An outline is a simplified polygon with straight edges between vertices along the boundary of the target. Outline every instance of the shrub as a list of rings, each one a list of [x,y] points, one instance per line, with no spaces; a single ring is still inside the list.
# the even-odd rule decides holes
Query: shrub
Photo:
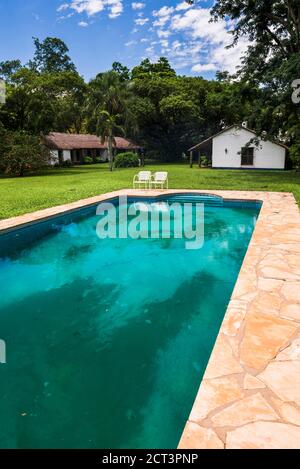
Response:
[[[119,168],[138,167],[139,165],[139,160],[138,156],[134,153],[130,152],[124,152],[126,153],[121,153],[116,156],[115,159],[115,167]]]
[[[290,147],[289,156],[292,162],[294,167],[298,169],[300,166],[300,144],[298,143],[296,144],[295,144]]]
[[[47,165],[51,159],[50,152],[41,142],[39,137],[31,135],[24,131],[10,132],[5,131],[4,138],[5,143],[0,146],[0,170],[9,175],[22,176],[28,171],[32,172],[41,169]]]
[[[200,158],[200,163],[202,167],[207,167],[208,165],[208,160],[206,156],[205,155],[201,155]]]
[[[83,163],[86,164],[92,164],[94,162],[92,157],[86,156],[83,158]]]
[[[59,165],[59,166],[64,167],[72,167],[73,165],[72,161],[69,159],[64,161],[60,164]]]
[[[95,163],[102,163],[103,161],[101,157],[96,157],[95,159]]]

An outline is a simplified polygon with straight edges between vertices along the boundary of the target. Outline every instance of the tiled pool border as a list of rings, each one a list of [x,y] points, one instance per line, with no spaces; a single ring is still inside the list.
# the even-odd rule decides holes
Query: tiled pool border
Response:
[[[269,192],[201,190],[133,190],[125,189],[16,217],[0,221],[0,231],[8,231],[122,195],[133,196],[153,196],[182,193],[211,194],[235,200],[259,201],[263,203],[254,231],[211,356],[179,445],[180,449],[241,448],[300,448],[300,215],[298,207],[292,194]]]

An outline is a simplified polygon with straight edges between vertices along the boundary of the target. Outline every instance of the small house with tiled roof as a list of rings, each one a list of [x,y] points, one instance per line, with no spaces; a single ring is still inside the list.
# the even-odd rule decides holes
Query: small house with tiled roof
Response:
[[[189,149],[191,160],[195,157],[195,153],[198,157],[205,156],[211,163],[213,168],[230,169],[285,169],[286,153],[288,148],[282,143],[267,139],[259,135],[253,130],[248,128],[246,122],[241,125],[233,125],[222,130],[218,133],[206,139]]]
[[[82,164],[86,156],[91,157],[95,162],[99,159],[102,161],[108,161],[108,144],[106,140],[103,144],[97,135],[62,133],[53,132],[44,137],[44,144],[50,149],[52,157],[52,161],[59,163],[70,161],[74,164]],[[127,139],[120,137],[115,137],[115,141],[114,150],[115,154],[130,151],[137,152],[141,149],[138,145]]]

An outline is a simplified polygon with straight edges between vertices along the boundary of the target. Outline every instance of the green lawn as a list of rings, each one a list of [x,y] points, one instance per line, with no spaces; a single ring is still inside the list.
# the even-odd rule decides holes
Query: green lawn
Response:
[[[119,169],[110,174],[107,165],[94,165],[60,169],[51,169],[41,175],[19,178],[0,178],[0,195],[1,199],[0,218],[2,219],[69,202],[118,189],[132,187],[132,179],[137,169]],[[196,165],[191,170],[188,165],[171,164],[167,165],[150,165],[146,168],[153,171],[160,169],[169,171],[170,188],[203,189],[222,189],[276,191],[293,192],[296,199],[300,204],[300,173],[291,172],[227,170],[199,169]]]

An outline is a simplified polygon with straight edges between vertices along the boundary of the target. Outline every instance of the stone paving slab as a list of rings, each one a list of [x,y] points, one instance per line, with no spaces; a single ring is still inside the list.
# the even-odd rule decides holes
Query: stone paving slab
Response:
[[[179,445],[179,449],[268,448],[300,448],[300,216],[298,207],[292,194],[254,191],[156,190],[136,190],[124,189],[60,206],[0,221],[0,231],[4,232],[119,196],[150,196],[180,193],[215,194],[226,199],[259,201],[263,203],[256,225],[211,356]]]
[[[254,196],[264,202],[230,301],[203,379],[179,445],[179,449],[212,448],[221,448],[240,449],[291,449],[300,448],[300,246],[300,217],[299,210],[292,194],[278,193],[243,193],[237,192],[230,195],[247,199]],[[227,192],[218,191],[217,194],[227,197]]]

